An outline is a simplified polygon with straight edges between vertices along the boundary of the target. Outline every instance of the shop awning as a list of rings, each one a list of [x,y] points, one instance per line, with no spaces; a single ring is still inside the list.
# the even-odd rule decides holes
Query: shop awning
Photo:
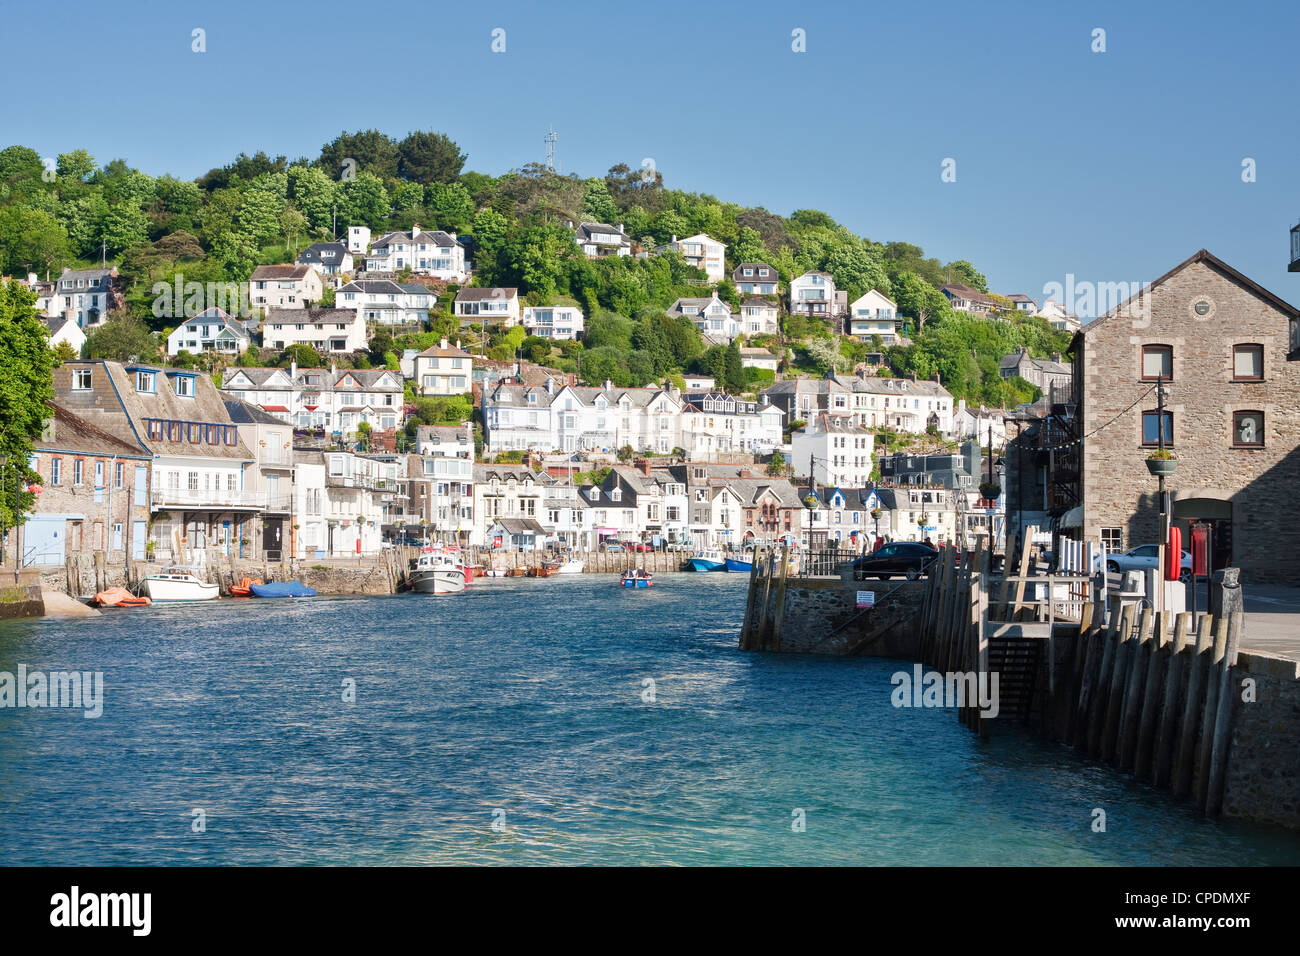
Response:
[[[1076,506],[1065,513],[1060,520],[1059,528],[1081,528],[1083,523],[1083,510],[1082,506]]]

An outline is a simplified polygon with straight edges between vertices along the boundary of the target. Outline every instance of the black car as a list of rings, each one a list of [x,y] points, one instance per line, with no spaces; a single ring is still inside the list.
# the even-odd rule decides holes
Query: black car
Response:
[[[853,563],[855,581],[870,578],[888,579],[893,576],[903,574],[910,580],[917,580],[939,556],[939,550],[923,543],[907,542],[895,542],[884,545],[876,551],[856,559]]]

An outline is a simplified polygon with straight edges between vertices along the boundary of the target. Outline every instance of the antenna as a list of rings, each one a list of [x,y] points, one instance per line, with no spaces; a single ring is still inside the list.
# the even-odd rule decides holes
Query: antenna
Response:
[[[547,149],[547,153],[546,166],[549,171],[555,172],[555,144],[558,138],[557,134],[549,124],[548,131],[544,139]]]

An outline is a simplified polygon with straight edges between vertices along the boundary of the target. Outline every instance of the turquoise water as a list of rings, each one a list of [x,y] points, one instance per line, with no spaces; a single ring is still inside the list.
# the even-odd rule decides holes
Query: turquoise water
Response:
[[[1167,796],[1014,731],[981,743],[943,710],[892,708],[889,677],[911,663],[743,654],[736,649],[746,578],[740,574],[662,575],[653,591],[625,591],[612,576],[480,580],[465,595],[249,601],[110,612],[95,620],[22,622],[0,626],[0,669],[99,669],[105,680],[103,717],[90,721],[74,710],[0,709],[0,838],[9,864],[583,864],[1232,864],[1300,862],[1300,841],[1293,835],[1205,821]],[[1107,812],[1107,832],[1091,832],[1094,807]],[[356,702],[344,703],[344,680],[355,680]],[[193,832],[194,809],[205,814],[206,831]],[[645,678],[654,679],[655,701],[643,701]],[[804,832],[791,828],[802,809]]]

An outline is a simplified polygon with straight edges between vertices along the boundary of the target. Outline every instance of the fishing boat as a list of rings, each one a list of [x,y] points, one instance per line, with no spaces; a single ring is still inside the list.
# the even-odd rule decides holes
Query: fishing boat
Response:
[[[252,597],[251,585],[263,585],[262,579],[251,579],[246,577],[241,580],[240,584],[230,586],[230,597]]]
[[[642,569],[631,569],[626,571],[621,575],[620,582],[621,586],[625,588],[650,588],[654,586],[653,577],[650,573]]]
[[[136,596],[126,589],[119,587],[115,587],[96,593],[91,602],[102,607],[125,607],[146,606],[152,603],[151,598],[144,596]]]
[[[527,576],[532,577],[548,577],[557,572],[558,565],[551,563],[544,563],[539,565],[531,567],[527,569]]]
[[[182,567],[172,567],[148,576],[141,580],[139,591],[155,602],[201,601],[217,599],[219,595],[219,585],[205,583],[187,569]]]
[[[570,558],[556,565],[555,573],[560,574],[573,574],[582,573],[585,568],[585,562],[576,558]]]
[[[517,577],[526,576],[528,572],[527,568],[521,567],[514,567],[509,569],[505,572],[505,576],[510,577]]]
[[[411,590],[426,594],[446,594],[463,592],[466,587],[466,571],[451,554],[441,551],[434,551],[421,554],[415,562],[408,579]]]
[[[726,570],[726,559],[720,551],[711,549],[699,552],[686,561],[689,570],[699,572],[709,572]]]
[[[317,595],[315,589],[309,587],[296,580],[288,582],[254,583],[249,585],[252,596],[263,598],[309,597]]]
[[[752,560],[744,560],[736,558],[728,557],[725,560],[725,570],[729,572],[735,572],[748,573],[752,571]]]

